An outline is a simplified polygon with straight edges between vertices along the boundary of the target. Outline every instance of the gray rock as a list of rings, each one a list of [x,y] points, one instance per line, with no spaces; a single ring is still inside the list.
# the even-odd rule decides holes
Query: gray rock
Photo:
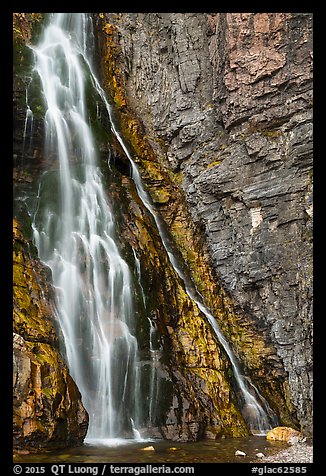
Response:
[[[289,398],[303,431],[311,433],[312,427],[312,115],[312,16],[306,13],[223,13],[217,14],[191,13],[137,14],[108,15],[108,20],[117,25],[128,71],[126,83],[129,105],[140,119],[161,163],[175,171],[182,170],[182,185],[194,221],[203,232],[215,271],[225,289],[244,312],[251,316],[275,347],[279,359],[269,360],[269,372],[279,372],[281,363],[289,385]]]
[[[246,453],[239,450],[236,450],[235,455],[236,456],[243,456],[241,457],[246,456]]]

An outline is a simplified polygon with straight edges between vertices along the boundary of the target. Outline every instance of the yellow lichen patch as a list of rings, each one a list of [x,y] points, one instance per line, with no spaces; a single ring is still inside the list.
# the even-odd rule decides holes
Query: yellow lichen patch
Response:
[[[214,161],[208,164],[207,168],[211,168],[221,164],[222,161],[221,160],[218,160]]]
[[[148,232],[147,228],[144,226],[138,225],[138,229],[139,231],[138,235],[139,243],[140,247],[143,251],[148,253],[151,261],[152,263],[157,255],[154,243],[152,238]]]
[[[170,199],[170,193],[166,190],[154,189],[152,194],[152,198],[154,202],[155,203],[166,204]]]
[[[32,34],[32,27],[35,22],[39,22],[43,17],[43,13],[13,13],[13,33],[14,41],[21,40],[26,44],[30,42]]]
[[[143,168],[144,171],[144,175],[148,178],[148,180],[155,183],[157,181],[160,185],[164,184],[164,180],[166,180],[166,175],[163,171],[161,166],[156,162],[155,162],[141,158],[143,160],[139,161],[139,165]]]
[[[51,346],[51,345],[39,342],[38,343],[26,342],[26,347],[31,353],[31,361],[37,371],[33,381],[33,389],[39,388],[42,394],[44,393],[46,397],[53,396],[57,394],[63,396],[65,392],[65,387],[62,375],[67,376],[67,372],[58,351]],[[36,377],[38,374],[38,380]]]
[[[268,129],[260,129],[260,131],[259,131],[264,137],[271,138],[277,138],[283,135],[283,133],[281,130],[277,129],[272,130]]]
[[[57,340],[52,320],[53,312],[50,302],[46,297],[49,287],[47,280],[44,266],[36,259],[30,257],[27,251],[27,243],[23,236],[21,227],[15,219],[13,225],[13,236],[14,240],[13,251],[13,331],[27,339],[35,341],[44,341],[55,344]]]
[[[106,23],[103,28],[104,32],[108,35],[112,35],[115,27],[112,24]],[[102,14],[103,15],[102,17],[100,13],[100,18],[102,18],[105,16]]]
[[[124,137],[129,141],[132,146],[136,156],[140,157],[144,160],[153,161],[153,154],[151,149],[146,138],[142,132],[142,128],[139,121],[134,117],[130,113],[128,109],[124,109],[121,118],[121,126]]]
[[[115,102],[119,107],[120,108],[124,107],[126,104],[126,100],[124,94],[122,94],[121,89],[118,88],[118,81],[115,75],[112,78],[112,83],[114,90],[114,100]]]

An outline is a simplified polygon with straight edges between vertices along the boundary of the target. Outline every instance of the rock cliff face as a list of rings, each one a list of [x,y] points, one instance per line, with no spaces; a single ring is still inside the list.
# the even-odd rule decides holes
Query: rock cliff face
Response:
[[[32,451],[40,448],[52,448],[69,446],[81,443],[86,435],[88,424],[88,416],[82,404],[80,394],[65,365],[58,349],[58,342],[53,322],[55,318],[54,302],[51,289],[48,283],[47,269],[35,258],[31,256],[33,252],[29,243],[23,237],[21,228],[15,219],[14,224],[14,252],[13,256],[14,282],[13,294],[14,300],[13,380],[14,414],[14,448],[24,448]]]
[[[310,14],[264,13],[254,14],[156,14],[145,14],[101,14],[95,17],[99,33],[99,47],[102,59],[103,78],[117,108],[122,130],[133,147],[145,182],[186,259],[195,273],[195,262],[187,252],[189,235],[204,237],[200,253],[208,258],[228,308],[238,313],[237,324],[247,329],[246,342],[260,341],[270,349],[266,356],[262,350],[252,353],[239,338],[239,332],[232,334],[232,318],[229,327],[223,316],[221,326],[254,379],[261,378],[260,388],[264,387],[264,379],[277,379],[278,387],[271,383],[264,391],[272,401],[276,391],[285,404],[274,403],[276,408],[286,407],[282,414],[296,415],[302,430],[309,434],[312,429],[312,133],[312,18]],[[182,202],[190,212],[195,226],[190,226]],[[193,278],[199,283],[203,275]],[[256,355],[255,365],[249,361]]]

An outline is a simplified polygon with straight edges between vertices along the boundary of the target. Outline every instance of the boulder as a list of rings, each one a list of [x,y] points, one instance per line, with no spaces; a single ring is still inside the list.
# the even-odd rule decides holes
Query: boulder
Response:
[[[239,450],[236,450],[235,455],[236,456],[246,456],[246,453]]]
[[[293,444],[297,443],[303,440],[303,434],[298,431],[292,428],[283,426],[279,426],[281,427],[276,427],[269,431],[266,436],[266,439],[272,441],[283,441],[288,443]]]

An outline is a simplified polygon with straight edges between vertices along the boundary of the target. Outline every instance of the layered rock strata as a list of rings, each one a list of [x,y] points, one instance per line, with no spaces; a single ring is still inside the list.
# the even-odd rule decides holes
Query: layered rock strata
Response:
[[[190,267],[195,280],[216,311],[216,296],[223,296],[224,313],[217,312],[222,328],[253,379],[281,414],[284,423],[296,417],[303,432],[310,433],[312,429],[312,125],[312,19],[310,14],[274,13],[205,14],[201,13],[129,14],[95,15],[100,37],[99,47],[102,59],[103,78],[117,108],[122,130],[131,143],[144,180]],[[195,265],[204,255],[212,266],[212,282]],[[202,257],[195,260],[194,248]],[[195,226],[186,217],[189,211]],[[196,241],[200,246],[188,246]]]

